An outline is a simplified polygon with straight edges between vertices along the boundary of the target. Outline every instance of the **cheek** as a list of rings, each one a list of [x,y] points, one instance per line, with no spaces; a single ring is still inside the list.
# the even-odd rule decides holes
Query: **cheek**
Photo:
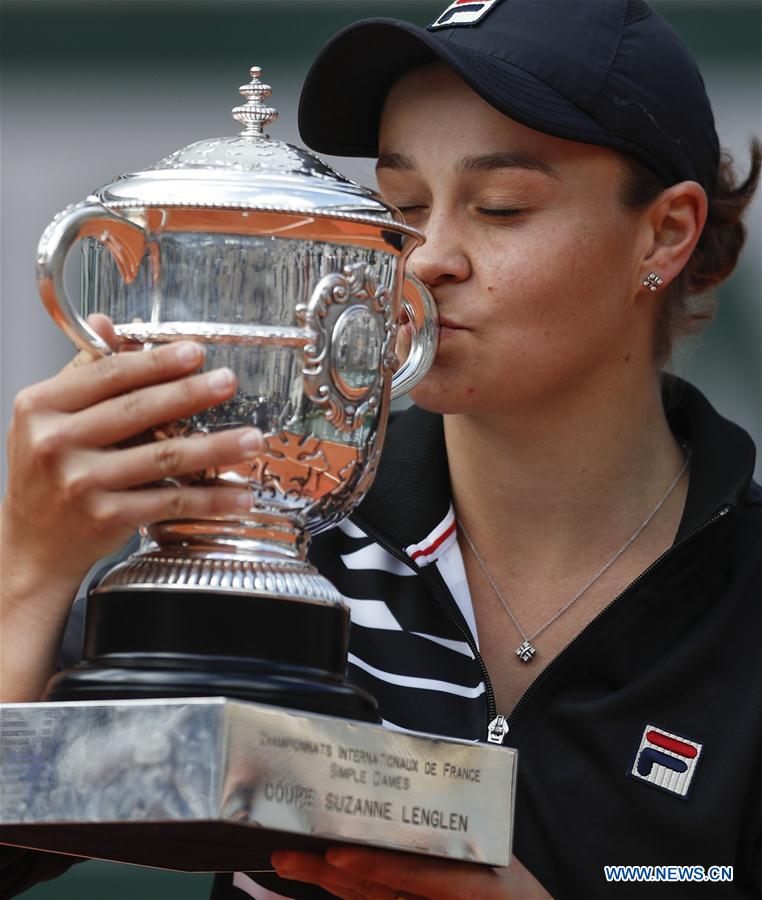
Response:
[[[442,342],[433,370],[411,396],[418,405],[448,414],[472,409],[497,410],[518,402],[537,402],[538,398],[563,391],[597,368],[622,358],[631,326],[625,274],[626,266],[610,265],[610,260],[626,250],[623,240],[602,228],[570,228],[566,222],[563,227],[544,229],[541,237],[515,235],[499,248],[481,254],[482,265],[473,271],[472,284],[461,286],[460,301],[480,304],[473,316],[474,331]]]
[[[576,221],[566,217],[524,234],[519,233],[507,244],[503,255],[491,254],[491,267],[481,273],[486,286],[486,305],[493,331],[499,330],[505,339],[512,334],[519,345],[512,348],[517,352],[535,352],[551,343],[557,352],[565,345],[572,347],[596,336],[610,335],[613,328],[621,326],[628,309],[626,239],[621,230],[610,227],[608,223],[579,216]]]

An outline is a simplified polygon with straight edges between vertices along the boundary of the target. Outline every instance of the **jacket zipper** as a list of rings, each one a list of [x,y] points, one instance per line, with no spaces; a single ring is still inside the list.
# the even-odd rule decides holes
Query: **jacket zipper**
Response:
[[[424,579],[443,608],[465,638],[482,672],[487,700],[488,723],[486,737],[488,743],[503,744],[519,713],[539,687],[566,656],[624,596],[634,589],[657,568],[689,542],[725,517],[732,510],[732,505],[724,505],[710,518],[676,544],[672,545],[591,620],[545,667],[530,684],[507,717],[497,713],[493,689],[486,666],[470,633],[462,624],[450,607],[451,598],[442,594],[437,583],[425,574],[425,569],[420,568],[402,551],[391,545],[374,529],[355,523],[388,552],[418,574]]]

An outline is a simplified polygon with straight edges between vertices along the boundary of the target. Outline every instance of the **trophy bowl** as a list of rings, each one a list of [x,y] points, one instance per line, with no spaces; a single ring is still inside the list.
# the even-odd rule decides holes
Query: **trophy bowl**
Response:
[[[339,593],[306,559],[309,535],[336,524],[361,501],[372,481],[381,450],[391,399],[408,391],[427,373],[437,348],[435,304],[423,284],[404,272],[406,256],[424,239],[374,193],[345,179],[308,151],[270,138],[263,130],[278,114],[263,102],[271,92],[255,66],[249,83],[238,89],[247,101],[232,112],[245,129],[237,136],[195,142],[142,171],[120,177],[54,217],[38,247],[38,285],[51,316],[79,347],[96,355],[112,351],[85,320],[90,313],[108,314],[120,339],[143,350],[181,339],[199,341],[206,349],[205,368],[228,367],[237,375],[238,389],[233,399],[185,419],[170,421],[143,438],[157,441],[246,425],[260,428],[266,447],[256,459],[226,469],[197,472],[173,483],[243,487],[251,491],[251,511],[240,516],[145,523],[139,552],[109,571],[89,594],[83,663],[54,677],[47,694],[50,700],[221,695],[376,721],[375,701],[344,681],[349,616]],[[63,281],[64,257],[80,241],[83,255],[80,302],[68,298]],[[409,323],[411,351],[400,368],[395,355],[395,336],[403,309]]]

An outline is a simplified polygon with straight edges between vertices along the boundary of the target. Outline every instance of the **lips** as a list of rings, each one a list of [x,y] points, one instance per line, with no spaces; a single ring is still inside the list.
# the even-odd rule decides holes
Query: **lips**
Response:
[[[439,316],[437,324],[440,336],[443,337],[456,332],[470,330],[469,328],[452,320],[447,317]],[[400,325],[407,335],[411,335],[413,331],[412,325],[408,320]]]
[[[439,320],[439,326],[441,330],[457,331],[462,330],[469,330],[461,324],[456,322],[445,316],[440,315]]]
[[[457,334],[469,331],[471,329],[457,321],[452,319],[449,316],[440,314],[438,331],[440,342],[455,336]]]
[[[438,314],[437,325],[440,336],[441,337],[461,331],[470,331],[470,328],[444,314],[439,310]],[[407,316],[403,313],[400,323],[400,328],[410,336],[413,330],[412,325],[407,319]]]

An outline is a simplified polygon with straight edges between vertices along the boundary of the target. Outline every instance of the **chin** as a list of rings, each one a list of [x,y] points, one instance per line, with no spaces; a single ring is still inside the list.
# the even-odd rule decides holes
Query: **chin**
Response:
[[[474,388],[454,387],[449,379],[439,379],[432,371],[420,385],[410,392],[409,397],[417,406],[432,412],[442,414],[453,414],[474,412],[478,410],[478,394]]]
[[[429,411],[445,415],[486,415],[493,416],[535,414],[545,403],[553,405],[560,397],[569,397],[570,381],[568,377],[548,379],[542,377],[543,373],[535,368],[533,376],[526,370],[520,368],[496,374],[485,371],[485,366],[471,366],[468,371],[435,364],[424,379],[408,396],[418,406]]]

